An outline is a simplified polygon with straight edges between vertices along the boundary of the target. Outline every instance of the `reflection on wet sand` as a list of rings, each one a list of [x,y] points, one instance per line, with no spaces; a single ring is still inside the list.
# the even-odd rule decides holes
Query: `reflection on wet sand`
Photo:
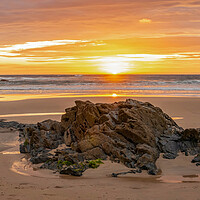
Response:
[[[186,183],[200,182],[200,175],[196,175],[190,174],[192,175],[175,176],[177,175],[169,176],[162,176],[158,179],[160,182],[167,183],[181,183],[188,182]]]
[[[185,118],[183,117],[172,117],[173,120],[183,120]]]
[[[101,171],[100,172],[99,174],[95,176],[91,176],[90,174],[85,174],[81,177],[77,177],[66,175],[61,175],[57,173],[53,173],[53,172],[49,170],[39,169],[40,165],[34,165],[29,162],[28,162],[26,158],[22,158],[21,161],[15,161],[12,165],[11,169],[12,171],[21,175],[28,176],[38,177],[42,178],[59,179],[59,178],[64,179],[94,179],[96,178],[101,179],[103,178],[116,179],[120,181],[145,182],[152,183],[189,183],[200,182],[200,175],[198,174],[177,175],[163,175],[161,169],[159,175],[154,175],[156,176],[149,175],[145,172],[142,172],[142,174],[137,174],[121,175],[116,178],[111,177],[111,175],[112,171],[107,172],[103,172],[102,169],[97,169]],[[116,164],[114,169],[112,170],[115,170],[119,171],[121,166],[120,164]],[[109,161],[106,161],[105,165],[109,165]]]
[[[10,151],[6,151],[4,152],[0,152],[1,153],[4,155],[16,155],[21,153],[18,151],[8,152]]]
[[[65,113],[59,112],[52,112],[50,113],[28,113],[14,114],[10,114],[0,115],[0,118],[4,118],[5,116],[5,118],[10,117],[17,117],[32,116],[46,116],[57,115],[61,115]]]

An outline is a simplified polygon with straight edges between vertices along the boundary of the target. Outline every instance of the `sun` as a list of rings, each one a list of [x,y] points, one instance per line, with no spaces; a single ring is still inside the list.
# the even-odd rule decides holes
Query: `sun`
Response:
[[[117,74],[127,71],[127,69],[129,65],[128,63],[122,62],[109,62],[107,63],[103,63],[102,66],[102,70],[103,70],[109,73],[113,74]]]
[[[115,92],[114,94],[113,92],[112,97],[117,97],[118,96]]]
[[[106,57],[99,60],[100,62],[99,67],[100,65],[100,70],[103,71],[104,71],[110,74],[117,74],[122,73],[128,71],[130,67],[130,63],[126,60],[125,60],[120,57]]]

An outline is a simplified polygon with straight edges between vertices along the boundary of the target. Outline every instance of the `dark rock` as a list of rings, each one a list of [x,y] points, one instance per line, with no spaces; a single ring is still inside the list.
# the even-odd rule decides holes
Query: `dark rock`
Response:
[[[24,144],[20,144],[20,153],[31,153],[30,149],[30,145],[28,144],[22,143]]]
[[[166,152],[170,153],[177,154],[179,150],[178,144],[174,141],[168,141],[166,145],[165,144],[165,148]]]
[[[18,126],[21,124],[15,121],[11,121],[7,122],[5,120],[1,120],[0,123],[0,127],[5,128],[11,128],[18,129]]]
[[[136,172],[136,170],[129,170],[131,171],[117,173],[112,173],[111,176],[114,177],[118,177],[120,175],[133,174],[137,173]]]
[[[42,122],[37,124],[38,125],[26,125],[20,132],[20,140],[25,143],[29,144],[30,151],[34,150],[39,152],[46,148],[48,149],[52,149],[56,148],[61,144],[64,142],[63,137],[63,130],[59,122],[54,121],[50,120],[46,120]]]
[[[166,114],[159,108],[149,103],[144,103],[136,100],[128,99],[129,100],[108,104],[100,103],[94,104],[89,101],[76,101],[76,106],[65,109],[66,113],[62,117],[60,122],[50,120],[46,120],[35,125],[28,125],[12,124],[20,128],[20,140],[22,143],[20,146],[20,151],[25,153],[30,152],[32,163],[45,163],[40,167],[56,170],[63,174],[67,174],[79,176],[88,168],[87,164],[83,168],[80,162],[84,163],[88,160],[103,159],[109,158],[112,161],[121,163],[130,168],[138,168],[137,174],[142,170],[147,170],[149,174],[155,175],[158,171],[155,163],[158,158],[160,153],[164,153],[163,157],[169,159],[175,159],[179,152],[188,152],[189,155],[200,153],[200,148],[198,144],[200,132],[199,129],[190,129],[184,130],[180,127]],[[61,144],[66,144],[65,148],[61,150],[56,150],[49,160],[48,152],[52,149],[56,149]],[[63,165],[63,163],[73,163],[69,166]]]
[[[155,165],[151,167],[150,167],[148,171],[148,174],[151,175],[156,175],[158,172],[157,167],[156,169]]]
[[[192,163],[195,163],[200,162],[200,154],[199,154],[197,155],[196,155],[192,161]]]
[[[44,163],[45,162],[49,160],[50,159],[48,155],[46,154],[42,154],[40,155],[35,157],[31,157],[30,161],[34,164]]]
[[[196,129],[192,128],[190,129],[186,129],[182,132],[181,136],[182,135],[181,139],[184,140],[195,141],[199,142],[197,141],[200,141],[200,129]]]
[[[69,168],[64,169],[60,171],[60,174],[70,175],[77,176],[82,176],[83,171],[79,171],[75,169],[69,167]]]
[[[135,165],[145,168],[149,168],[151,162],[154,164],[159,155],[159,153],[156,147],[156,138],[163,134],[165,134],[169,136],[182,130],[169,116],[162,112],[162,110],[148,103],[144,103],[129,99],[124,102],[120,102],[112,104],[94,104],[88,101],[84,102],[78,100],[75,107],[66,109],[66,114],[62,116],[61,124],[65,129],[65,141],[67,145],[71,145],[73,150],[84,153],[86,157],[90,158],[92,149],[99,148],[103,150],[99,155],[102,159],[105,155],[111,156],[113,160],[117,159],[129,167],[134,167]],[[138,144],[145,145],[143,150],[138,148],[138,153],[135,152],[135,146]],[[134,147],[131,150],[126,147],[127,144]],[[144,165],[141,164],[145,161]]]
[[[177,154],[169,153],[165,153],[164,155],[163,153],[163,158],[168,159],[175,159],[178,155]]]

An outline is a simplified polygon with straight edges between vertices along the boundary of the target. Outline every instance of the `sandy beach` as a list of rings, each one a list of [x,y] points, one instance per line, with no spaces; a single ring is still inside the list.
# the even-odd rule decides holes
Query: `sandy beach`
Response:
[[[200,11],[200,0],[89,0],[0,0],[1,11],[0,16],[0,83],[0,200],[200,200]]]
[[[74,103],[75,100],[82,100],[84,101],[89,100],[94,103],[102,102],[103,103],[109,103],[118,101],[122,101],[128,98],[124,97],[88,97],[76,97],[78,98],[73,97],[69,98],[56,98],[34,99],[30,99],[15,101],[0,101],[0,119],[6,119],[10,121],[12,120],[17,121],[23,123],[36,123],[43,120],[47,119],[60,120],[61,113],[64,113],[66,108],[76,105]],[[178,124],[184,128],[199,128],[200,104],[200,98],[182,97],[141,97],[143,98],[135,97],[127,97],[134,99],[145,102],[149,102],[156,106],[160,107],[163,111],[173,118]],[[13,117],[8,115],[15,114]],[[34,112],[35,116],[32,115]],[[53,114],[56,113],[56,115]],[[18,115],[21,114],[21,116]]]
[[[162,170],[160,174],[155,176],[149,175],[145,172],[135,175],[124,175],[117,178],[110,177],[112,173],[127,171],[125,166],[107,161],[97,169],[90,169],[86,171],[82,177],[73,177],[55,174],[47,170],[38,170],[34,171],[30,165],[26,161],[23,154],[19,154],[18,145],[18,132],[7,129],[1,129],[0,132],[0,192],[0,199],[11,199],[15,200],[20,199],[65,199],[119,199],[133,199],[137,200],[144,199],[192,199],[196,200],[200,199],[199,195],[200,185],[200,174],[199,167],[191,163],[192,156],[185,157],[182,153],[174,160],[167,160],[160,157],[157,161],[157,166]],[[198,127],[200,114],[199,110],[199,98],[137,98],[137,100],[148,101],[157,106],[161,107],[165,112],[174,117],[177,123],[185,128],[188,127]],[[62,112],[67,107],[74,105],[74,98],[61,98],[59,99],[47,99],[27,100],[12,102],[0,102],[1,115],[28,113],[47,113]],[[1,117],[11,120],[28,123],[34,123],[49,118],[60,120],[60,115],[44,116],[29,116]],[[94,102],[110,102],[122,100],[118,98],[89,98]]]
[[[67,176],[54,175],[51,171],[33,171],[27,165],[24,169],[19,164],[24,156],[19,154],[11,153],[12,149],[8,149],[0,153],[0,166],[1,170],[0,175],[0,191],[1,189],[0,198],[3,199],[31,199],[58,199],[62,200],[79,199],[131,199],[129,200],[136,199],[165,199],[192,199],[199,200],[200,178],[199,170],[195,165],[190,162],[192,158],[181,155],[175,160],[168,161],[161,158],[158,160],[157,165],[163,169],[161,175],[153,176],[147,175],[146,173],[135,175],[128,175],[115,178],[110,176],[112,172],[118,172],[127,171],[127,168],[122,165],[111,163],[107,161],[97,169],[91,169],[85,172],[83,176],[79,178]],[[15,139],[16,133],[13,133],[13,137]]]

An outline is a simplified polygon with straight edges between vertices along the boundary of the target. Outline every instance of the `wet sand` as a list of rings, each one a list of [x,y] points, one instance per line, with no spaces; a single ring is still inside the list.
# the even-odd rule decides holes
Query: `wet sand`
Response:
[[[62,200],[81,199],[86,200],[99,199],[106,200],[135,199],[140,200],[144,199],[153,200],[169,200],[177,200],[181,199],[188,200],[188,199],[199,200],[200,182],[200,172],[199,168],[190,162],[192,158],[181,155],[175,160],[167,160],[160,158],[157,163],[158,167],[161,167],[162,171],[161,175],[153,176],[147,175],[145,172],[141,174],[129,174],[120,176],[117,178],[110,177],[112,172],[118,172],[127,171],[126,167],[120,164],[112,163],[109,161],[105,161],[99,168],[87,170],[82,177],[76,177],[54,174],[50,171],[46,170],[42,170],[36,171],[32,170],[23,157],[25,155],[16,154],[16,147],[0,152],[0,199],[27,199],[31,200],[40,199],[55,199]],[[15,136],[13,133],[13,139]]]
[[[70,107],[74,105],[74,101],[78,99],[83,101],[89,100],[95,103],[102,102],[109,103],[117,101],[121,101],[127,99],[124,97],[114,97],[116,98],[110,97],[85,97],[73,98],[67,97],[69,98],[57,98],[35,99],[31,99],[15,101],[0,101],[0,119],[14,120],[19,122],[26,123],[34,123],[50,118],[56,120],[60,120],[61,113],[64,113],[66,107]],[[133,97],[133,99],[152,103],[154,105],[159,107],[170,116],[174,118],[177,123],[184,128],[192,127],[197,128],[200,126],[200,98],[180,97],[144,97],[140,98]],[[16,114],[14,117],[4,115]],[[18,113],[23,116],[17,116]],[[34,116],[30,114],[37,114]]]
[[[157,165],[162,171],[160,175],[154,176],[147,175],[145,172],[141,174],[129,174],[120,176],[116,178],[111,177],[111,173],[116,173],[129,170],[125,166],[107,161],[97,169],[90,169],[86,171],[82,177],[74,177],[55,174],[48,170],[38,170],[34,171],[24,158],[24,155],[18,154],[18,133],[10,130],[0,128],[0,200],[8,199],[12,200],[23,199],[29,200],[42,199],[74,200],[78,199],[89,200],[97,199],[108,200],[119,200],[123,199],[138,200],[146,199],[151,200],[177,200],[181,199],[186,200],[191,199],[196,200],[200,200],[200,168],[191,163],[192,156],[185,157],[182,153],[174,160],[167,160],[160,157],[157,162]],[[198,127],[200,114],[200,102],[198,98],[141,98],[138,100],[148,101],[160,107],[171,116],[183,118],[176,121],[184,127]],[[34,113],[57,112],[62,112],[65,108],[73,105],[74,98],[63,98],[59,99],[50,99],[26,100],[15,102],[0,102],[0,114]],[[20,117],[7,118],[13,120],[30,123],[36,122],[47,118],[47,116],[28,116]],[[89,98],[94,102],[108,102],[122,100],[118,98]],[[50,118],[59,119],[61,116],[50,116]]]

